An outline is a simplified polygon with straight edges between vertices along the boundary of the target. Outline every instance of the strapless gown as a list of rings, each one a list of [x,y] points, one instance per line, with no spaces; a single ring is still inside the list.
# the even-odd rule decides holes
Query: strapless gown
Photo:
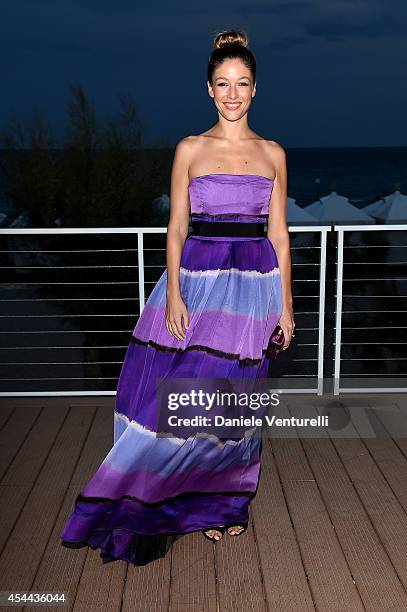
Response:
[[[260,468],[261,436],[248,436],[233,442],[211,436],[191,436],[184,439],[157,436],[155,414],[156,377],[192,378],[267,377],[270,362],[267,352],[269,339],[279,320],[282,308],[280,275],[276,253],[267,235],[253,237],[207,236],[189,235],[184,244],[180,264],[180,292],[189,314],[190,324],[182,341],[167,332],[165,317],[167,269],[161,276],[152,291],[132,333],[118,381],[114,414],[114,445],[90,480],[79,493],[60,537],[64,546],[71,548],[89,547],[99,550],[103,564],[120,559],[136,565],[143,565],[165,555],[176,538],[183,534],[232,522],[239,524],[248,520],[248,506],[256,492]],[[247,222],[266,222],[273,180],[259,175],[209,174],[193,178],[188,185],[192,220]]]

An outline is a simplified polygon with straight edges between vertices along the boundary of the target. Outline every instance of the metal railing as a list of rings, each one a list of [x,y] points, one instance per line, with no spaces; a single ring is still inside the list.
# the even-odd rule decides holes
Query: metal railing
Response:
[[[334,395],[346,392],[358,393],[407,392],[407,356],[399,347],[407,347],[407,273],[407,235],[403,236],[394,243],[386,237],[371,244],[365,244],[361,238],[351,245],[348,240],[357,232],[368,235],[390,232],[395,236],[403,231],[407,233],[407,225],[335,225],[334,228],[338,235],[337,243],[338,247],[336,285],[334,378]],[[346,371],[344,366],[353,361],[358,361],[366,371],[362,373]],[[376,382],[393,382],[394,386],[385,385],[357,386],[352,379],[363,382],[368,378]],[[345,314],[352,323],[352,318],[357,321],[363,317],[362,323],[344,326],[342,321]],[[373,261],[373,257],[363,257],[369,250],[377,251],[377,261]],[[348,310],[342,306],[344,298],[354,307]],[[345,251],[353,253],[353,257],[345,260]],[[348,386],[341,386],[342,379],[347,379]],[[387,325],[391,314],[394,325]],[[342,340],[344,330],[347,334],[346,343]],[[383,268],[382,274],[377,274],[374,270]],[[349,356],[343,357],[344,346]],[[380,369],[380,365],[383,361],[387,368]],[[368,308],[369,302],[373,302],[373,308]],[[396,266],[395,273],[388,272]],[[344,293],[346,286],[351,293]],[[355,274],[350,275],[353,267]],[[394,251],[397,257],[393,261]],[[346,275],[345,267],[350,271]],[[388,256],[386,261],[384,254]]]
[[[151,289],[165,269],[165,245],[156,241],[165,238],[167,227],[141,228],[5,228],[0,230],[3,283],[0,319],[2,326],[0,330],[2,366],[0,396],[114,395],[117,379],[137,313],[134,304],[138,301],[138,315],[142,312]],[[352,359],[343,354],[344,344],[348,351],[357,348],[342,338],[342,313],[343,298],[351,297],[342,292],[348,278],[344,272],[348,262],[344,261],[345,236],[351,236],[354,232],[407,230],[407,225],[383,226],[370,225],[334,226],[334,233],[330,225],[314,226],[289,227],[292,236],[293,288],[296,323],[296,343],[274,363],[284,365],[281,380],[291,383],[290,392],[324,394],[324,377],[332,377],[335,395],[349,390],[372,391],[374,387],[341,387],[340,379],[350,373],[343,366]],[[325,342],[326,295],[327,277],[336,291],[336,320],[334,345]],[[18,240],[46,240],[46,236],[55,241],[74,240],[74,246],[53,249],[20,244]],[[337,237],[337,273],[335,278],[327,270],[328,240]],[[75,244],[85,237],[87,241],[103,239],[102,248],[77,248]],[[40,254],[42,258],[38,265],[27,265],[15,258],[38,258]],[[333,372],[325,373],[332,348]],[[7,243],[11,238],[15,243],[12,249]],[[70,344],[64,338],[73,338]],[[59,275],[56,280],[50,274]],[[134,239],[137,235],[137,249]]]

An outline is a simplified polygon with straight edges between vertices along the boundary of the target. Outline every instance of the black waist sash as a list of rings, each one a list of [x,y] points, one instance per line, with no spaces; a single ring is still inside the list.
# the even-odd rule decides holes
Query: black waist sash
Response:
[[[254,237],[265,237],[265,227],[264,223],[246,222],[216,221],[192,221],[192,230],[191,235],[214,236],[228,236],[237,237],[241,236]]]

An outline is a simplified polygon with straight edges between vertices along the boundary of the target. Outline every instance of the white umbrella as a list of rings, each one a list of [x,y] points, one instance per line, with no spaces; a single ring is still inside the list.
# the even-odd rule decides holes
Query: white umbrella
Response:
[[[334,190],[329,194],[322,197],[317,201],[306,207],[305,210],[314,216],[320,223],[341,224],[375,224],[375,219],[362,210],[350,203],[348,198],[340,195]]]
[[[316,218],[303,208],[296,204],[296,199],[287,196],[287,223],[290,225],[296,224],[297,225],[316,225]]]
[[[386,223],[401,222],[407,222],[407,196],[398,190],[391,194],[375,202],[364,207],[363,210],[368,214]]]

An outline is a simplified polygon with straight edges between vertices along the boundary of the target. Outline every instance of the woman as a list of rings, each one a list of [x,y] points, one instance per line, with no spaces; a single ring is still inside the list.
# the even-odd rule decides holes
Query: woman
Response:
[[[158,436],[156,380],[188,378],[257,379],[266,377],[271,359],[289,346],[294,329],[289,240],[286,222],[286,167],[284,150],[278,143],[261,138],[249,128],[247,114],[256,90],[256,63],[244,32],[229,31],[217,34],[208,65],[208,92],[218,112],[218,123],[202,134],[185,138],[177,144],[171,174],[170,215],[167,237],[167,267],[154,288],[134,329],[121,372],[116,393],[114,446],[77,498],[73,510],[60,536],[63,546],[100,548],[103,563],[121,559],[140,566],[164,555],[178,535],[200,530],[212,542],[220,540],[226,531],[231,536],[241,535],[247,528],[249,503],[255,494],[259,477],[261,439],[249,434],[238,440],[206,435]],[[188,216],[191,209],[193,232],[188,237]],[[268,231],[264,235],[264,223],[268,219]]]

